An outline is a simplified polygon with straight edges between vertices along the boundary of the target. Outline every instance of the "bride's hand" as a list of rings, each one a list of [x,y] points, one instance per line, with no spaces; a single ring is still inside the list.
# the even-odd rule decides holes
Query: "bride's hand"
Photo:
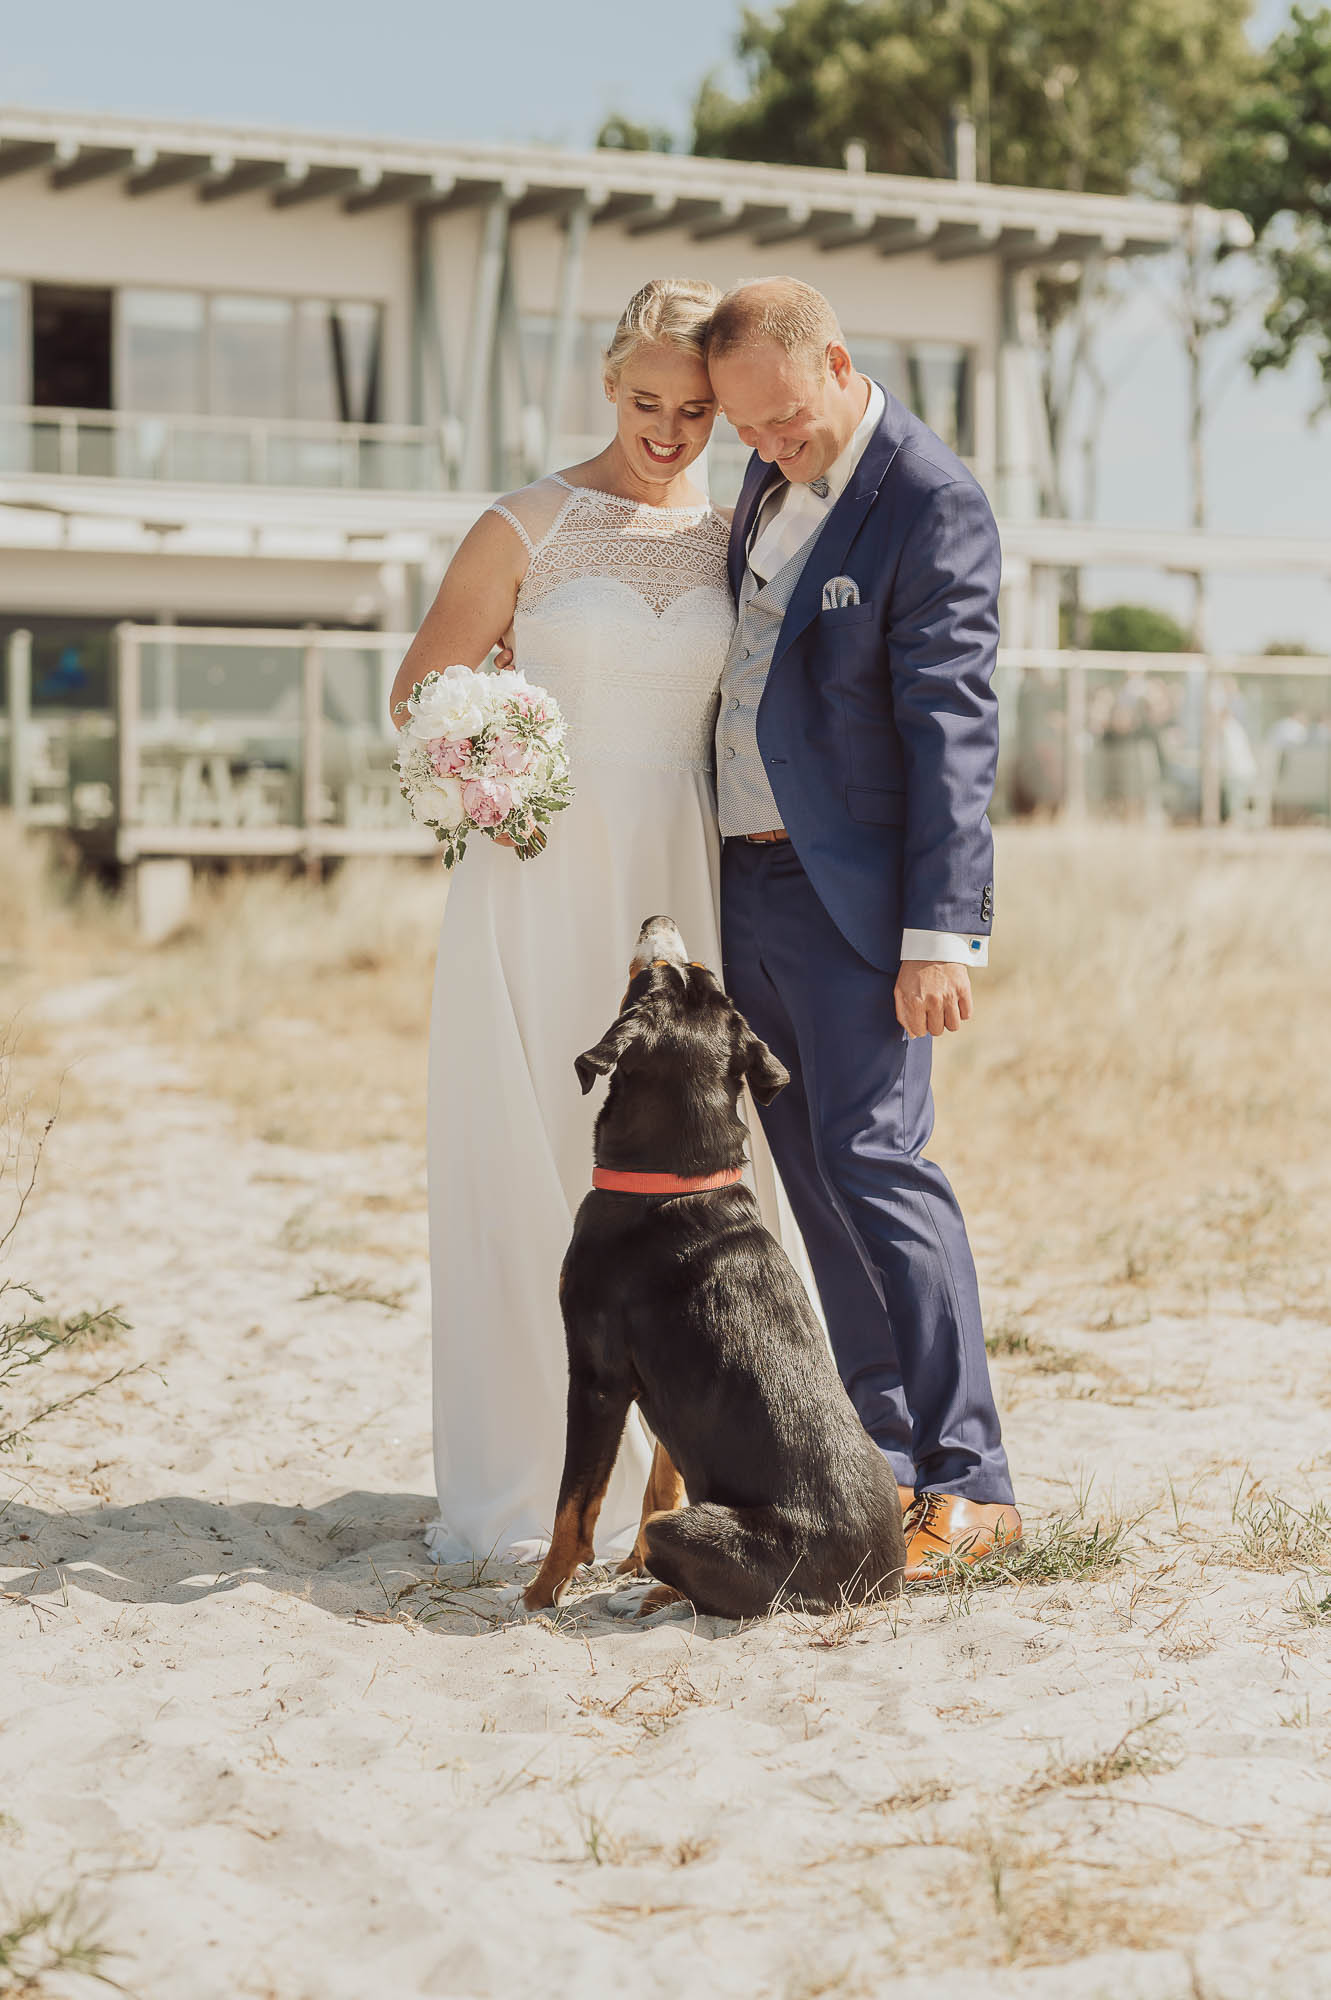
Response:
[[[515,653],[513,648],[505,645],[498,648],[495,654],[495,667],[497,671],[508,671],[513,668],[515,660]]]

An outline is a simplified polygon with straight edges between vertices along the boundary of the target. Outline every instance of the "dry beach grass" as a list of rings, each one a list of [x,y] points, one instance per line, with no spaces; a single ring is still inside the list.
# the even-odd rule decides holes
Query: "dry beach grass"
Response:
[[[1000,838],[999,937],[973,1029],[941,1052],[937,1141],[971,1216],[1009,1439],[1032,1534],[1020,1553],[899,1603],[734,1627],[712,1620],[627,1633],[606,1618],[599,1575],[556,1620],[509,1625],[500,1572],[430,1569],[417,1536],[430,1504],[421,1084],[441,882],[433,869],[353,869],[322,888],[272,877],[224,880],[199,897],[190,933],[151,953],[136,946],[118,910],[0,832],[0,1018],[17,1017],[31,1132],[61,1089],[44,1174],[3,1273],[33,1282],[58,1320],[118,1307],[130,1328],[58,1347],[24,1380],[22,1412],[141,1361],[150,1365],[45,1421],[0,1466],[0,1993],[78,1994],[98,1970],[149,2000],[361,2000],[365,1994],[775,1995],[1109,1995],[1130,2000],[1266,2000],[1331,1992],[1331,1448],[1327,1285],[1331,1088],[1322,1021],[1331,943],[1315,922],[1331,883],[1327,846],[1009,829]]]

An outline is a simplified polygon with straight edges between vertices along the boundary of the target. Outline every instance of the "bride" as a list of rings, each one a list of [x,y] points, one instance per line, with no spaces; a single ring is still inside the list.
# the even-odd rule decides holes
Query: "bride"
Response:
[[[710,771],[718,685],[735,618],[726,570],[728,525],[688,476],[708,441],[717,407],[702,359],[704,329],[718,294],[709,284],[669,279],[649,282],[629,301],[604,358],[604,387],[617,419],[614,438],[598,456],[534,483],[489,508],[461,543],[393,687],[394,710],[426,672],[458,662],[477,667],[502,643],[531,680],[551,690],[565,713],[575,802],[552,822],[547,851],[528,863],[489,840],[474,840],[449,887],[434,990],[429,1083],[430,1232],[434,1339],[434,1450],[440,1518],[426,1533],[435,1561],[536,1558],[548,1533],[562,1470],[567,1370],[556,1283],[576,1211],[590,1183],[595,1097],[583,1099],[572,1065],[614,1016],[642,919],[662,911],[676,919],[692,955],[719,968],[717,831]],[[600,1515],[598,1554],[625,1553],[636,1535],[651,1446],[634,1412]],[[775,1189],[763,1155],[758,1167],[769,1223],[776,1222]]]

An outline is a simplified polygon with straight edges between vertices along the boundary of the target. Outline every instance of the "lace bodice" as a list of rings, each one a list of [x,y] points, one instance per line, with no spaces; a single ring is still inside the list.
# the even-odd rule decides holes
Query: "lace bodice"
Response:
[[[530,558],[517,598],[513,632],[517,662],[531,680],[550,689],[566,714],[573,763],[601,760],[697,770],[710,765],[718,685],[735,618],[726,572],[727,524],[710,506],[671,511],[570,484],[555,474],[494,506],[525,544]]]

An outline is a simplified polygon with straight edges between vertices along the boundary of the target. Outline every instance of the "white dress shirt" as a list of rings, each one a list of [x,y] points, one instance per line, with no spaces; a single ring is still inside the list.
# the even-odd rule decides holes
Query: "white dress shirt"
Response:
[[[845,490],[885,411],[885,395],[877,383],[870,382],[866,409],[847,446],[824,475],[811,482],[778,481],[763,501],[751,533],[747,564],[741,591],[741,610],[750,595],[784,566],[820,529]],[[902,959],[954,962],[983,967],[988,962],[988,936],[904,928],[901,949]]]

